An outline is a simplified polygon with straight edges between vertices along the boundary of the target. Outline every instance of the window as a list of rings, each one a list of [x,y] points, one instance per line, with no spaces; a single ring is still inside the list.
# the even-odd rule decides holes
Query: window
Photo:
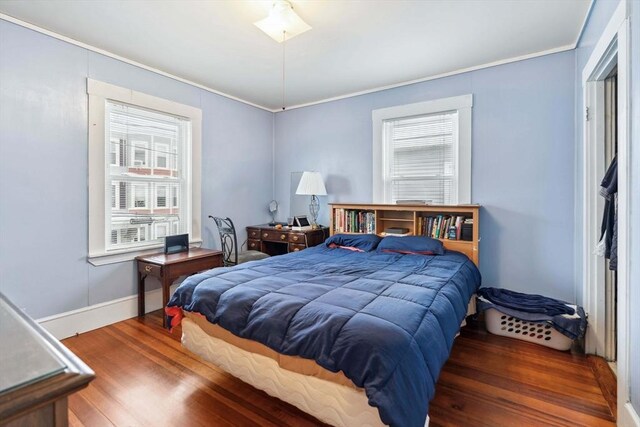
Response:
[[[166,185],[162,185],[156,184],[156,208],[166,208],[167,206],[168,188]],[[176,190],[177,192],[177,188],[176,186]]]
[[[111,205],[112,209],[116,208],[116,203],[117,199],[116,192],[116,186],[115,184],[111,186],[111,196],[112,194],[111,201]]]
[[[160,237],[164,237],[168,235],[169,227],[169,223],[167,222],[163,222],[165,223],[159,223],[155,224],[155,231],[157,236]]]
[[[149,167],[149,142],[144,140],[145,139],[143,135],[132,135],[123,141],[131,140],[130,145],[132,153],[131,157],[133,158],[133,164],[129,166],[139,167]],[[112,121],[111,124],[116,125],[117,117],[111,117]],[[112,104],[107,107],[116,108],[116,104]],[[128,166],[130,165],[122,165],[124,166]]]
[[[147,183],[130,183],[131,190],[130,192],[132,199],[128,207],[130,210],[139,209],[144,209],[149,207],[148,198],[149,189]]]
[[[377,110],[373,112],[373,134],[374,138],[373,157],[373,175],[374,203],[395,203],[400,200],[423,200],[435,204],[447,204],[470,203],[471,178],[471,117],[472,95],[463,96]]]
[[[115,139],[111,139],[110,142],[109,146],[110,150],[110,164],[115,166],[119,166],[121,161],[120,154],[120,140]]]
[[[191,242],[200,242],[200,162],[191,162],[200,156],[201,113],[198,109],[88,79],[90,129],[89,149],[89,261],[96,265],[132,259],[143,250],[156,250],[163,245],[164,237],[171,231],[190,234]]]
[[[154,141],[155,167],[156,168],[164,169],[168,169],[170,163],[169,156],[176,156],[178,153],[170,153],[170,148],[172,144],[167,144],[159,142],[162,141],[167,140],[167,138],[155,138]],[[172,162],[173,165],[176,162]],[[175,168],[175,166],[171,167]]]
[[[135,246],[146,241],[148,232],[148,225],[132,225],[126,222],[113,224],[110,234],[110,243],[113,245],[118,245],[128,247]]]
[[[176,186],[172,186],[171,189],[171,207],[174,208],[178,206],[178,189]]]

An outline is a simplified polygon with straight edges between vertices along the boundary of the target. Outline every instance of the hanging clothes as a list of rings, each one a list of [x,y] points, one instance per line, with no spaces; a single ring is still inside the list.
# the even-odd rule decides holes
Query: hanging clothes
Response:
[[[609,266],[610,270],[617,270],[617,197],[618,185],[617,162],[617,156],[615,156],[606,172],[601,184],[600,193],[605,199],[605,204],[601,229],[601,235],[600,239],[604,246],[604,257],[610,260]]]

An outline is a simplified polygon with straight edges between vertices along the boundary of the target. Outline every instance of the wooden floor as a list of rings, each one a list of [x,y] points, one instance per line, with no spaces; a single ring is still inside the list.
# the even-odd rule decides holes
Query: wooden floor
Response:
[[[161,328],[160,312],[156,312],[140,320],[132,319],[67,339],[62,342],[95,370],[97,377],[88,388],[69,397],[70,426],[232,426],[314,426],[323,424],[295,408],[251,387],[192,355],[180,346],[180,331],[169,334]],[[552,350],[537,345],[488,334],[480,323],[464,327],[456,341],[450,358],[443,370],[437,386],[436,396],[430,407],[431,426],[614,426],[614,420],[589,361],[586,357]]]

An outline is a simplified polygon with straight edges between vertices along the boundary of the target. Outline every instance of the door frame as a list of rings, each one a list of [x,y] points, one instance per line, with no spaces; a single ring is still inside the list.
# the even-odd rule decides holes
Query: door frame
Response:
[[[589,325],[585,342],[586,353],[604,354],[605,315],[604,292],[604,262],[593,253],[600,234],[600,224],[603,201],[599,194],[599,183],[598,174],[604,171],[603,151],[604,129],[603,109],[604,105],[604,85],[602,81],[617,62],[618,73],[618,230],[629,230],[630,134],[629,82],[630,72],[630,38],[629,13],[627,1],[621,1],[593,50],[589,59],[582,72],[583,104],[583,180],[583,230],[582,267],[584,274],[583,303],[589,316]],[[630,308],[629,303],[629,233],[623,232],[618,234],[617,359],[617,386],[618,412],[617,417],[619,425],[637,425],[633,419],[634,412],[629,400],[629,364],[630,360],[629,329]]]

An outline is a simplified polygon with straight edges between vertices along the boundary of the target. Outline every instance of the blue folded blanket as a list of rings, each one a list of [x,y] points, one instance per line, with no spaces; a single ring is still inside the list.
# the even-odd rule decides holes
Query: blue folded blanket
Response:
[[[482,311],[492,308],[510,316],[523,320],[536,323],[549,323],[557,330],[569,338],[574,339],[582,337],[586,331],[587,321],[586,315],[582,307],[562,301],[539,295],[525,294],[505,289],[493,288],[481,288],[478,292],[478,310]]]

